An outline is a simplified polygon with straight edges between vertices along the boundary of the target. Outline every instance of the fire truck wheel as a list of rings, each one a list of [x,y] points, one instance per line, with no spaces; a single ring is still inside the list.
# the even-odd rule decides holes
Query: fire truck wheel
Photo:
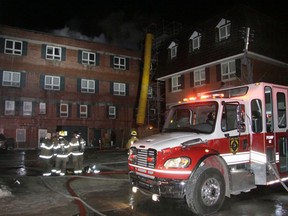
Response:
[[[219,170],[214,168],[200,167],[189,180],[187,184],[186,195],[186,201],[188,206],[194,213],[204,215],[208,215],[218,211],[221,208],[225,198],[225,182],[223,177]]]

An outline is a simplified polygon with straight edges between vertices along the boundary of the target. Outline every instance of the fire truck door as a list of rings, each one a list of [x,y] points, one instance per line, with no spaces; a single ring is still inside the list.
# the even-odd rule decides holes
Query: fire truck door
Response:
[[[287,172],[288,170],[288,147],[287,142],[288,137],[287,128],[288,130],[287,123],[287,89],[277,88],[273,88],[273,105],[274,115],[273,113],[274,119],[274,129],[276,148],[275,147],[276,157],[276,161],[278,161],[278,156],[279,154],[280,172]]]

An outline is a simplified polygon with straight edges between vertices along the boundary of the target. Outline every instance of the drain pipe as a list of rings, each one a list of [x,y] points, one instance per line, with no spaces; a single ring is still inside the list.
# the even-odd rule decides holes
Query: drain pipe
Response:
[[[149,80],[151,64],[151,60],[152,44],[153,36],[150,32],[146,34],[145,45],[144,64],[143,71],[141,87],[140,95],[139,100],[139,104],[138,108],[137,117],[136,121],[137,125],[142,125],[144,124],[145,116],[147,101],[148,92],[149,84]]]

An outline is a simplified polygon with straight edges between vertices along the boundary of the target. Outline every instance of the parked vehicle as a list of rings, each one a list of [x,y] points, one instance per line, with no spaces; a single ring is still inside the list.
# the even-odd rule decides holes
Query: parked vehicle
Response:
[[[285,186],[284,181],[288,179],[288,130],[287,117],[288,87],[267,83],[257,83],[199,94],[197,98],[188,98],[171,107],[161,133],[139,140],[130,147],[128,162],[130,179],[133,193],[139,190],[150,193],[153,200],[157,200],[161,197],[180,198],[185,200],[194,214],[207,215],[216,212],[222,207],[225,197],[249,191],[260,185],[269,185],[281,182]]]

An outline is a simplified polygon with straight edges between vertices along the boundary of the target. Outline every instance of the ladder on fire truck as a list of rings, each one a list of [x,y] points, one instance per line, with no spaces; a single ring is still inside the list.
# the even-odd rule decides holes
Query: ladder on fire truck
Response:
[[[279,174],[275,166],[277,165],[274,163],[272,164],[271,162],[267,161],[268,165],[268,169],[269,167],[276,178],[277,178],[282,185],[286,190],[287,192],[288,190],[288,188],[285,184],[281,179]]]

